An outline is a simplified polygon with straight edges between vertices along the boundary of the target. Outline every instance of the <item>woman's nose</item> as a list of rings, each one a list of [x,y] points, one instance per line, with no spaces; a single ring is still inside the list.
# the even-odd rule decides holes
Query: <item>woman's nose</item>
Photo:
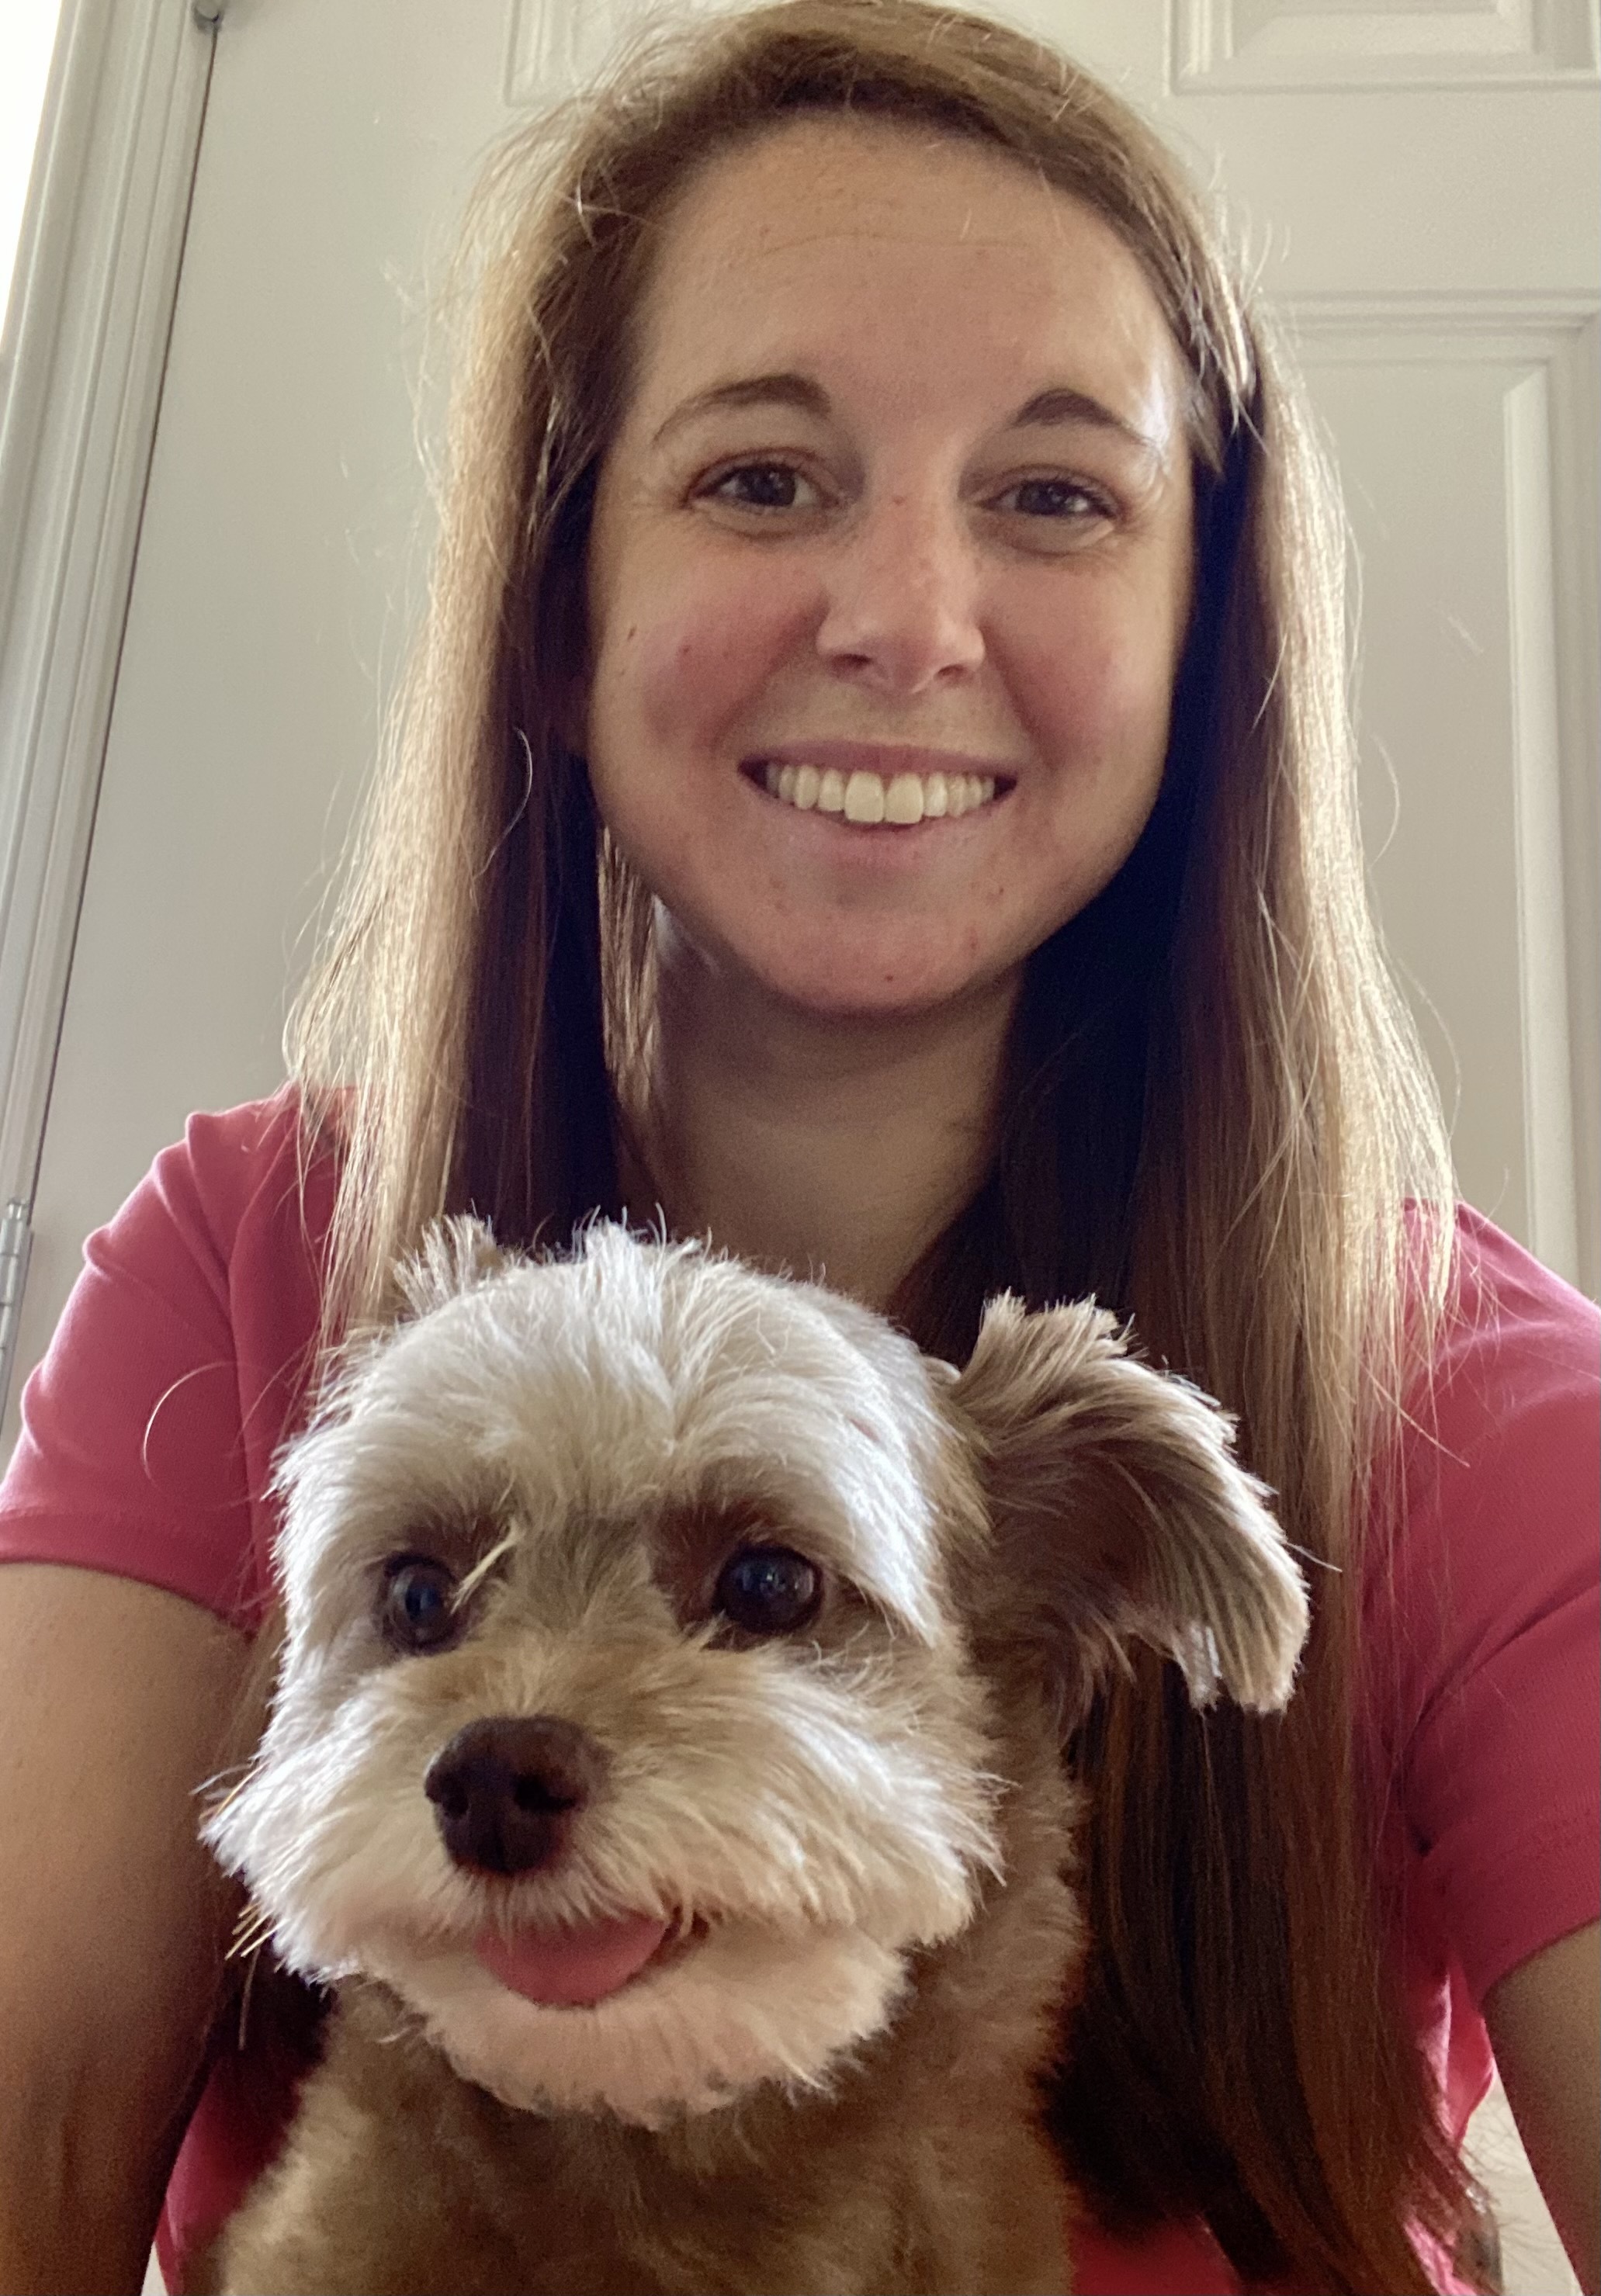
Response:
[[[818,652],[835,667],[886,693],[913,694],[972,673],[984,660],[985,644],[980,613],[980,568],[960,511],[899,495],[866,510],[841,541],[829,570],[828,597],[817,636]]]

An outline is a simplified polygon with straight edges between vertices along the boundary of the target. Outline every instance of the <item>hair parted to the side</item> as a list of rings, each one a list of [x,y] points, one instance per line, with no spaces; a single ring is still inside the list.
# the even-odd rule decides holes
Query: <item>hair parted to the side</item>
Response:
[[[1329,2290],[1426,2291],[1408,2226],[1453,2237],[1466,2204],[1389,1969],[1372,1832],[1351,1748],[1360,1540],[1386,1534],[1402,1390],[1425,1359],[1449,1284],[1452,1181],[1437,1104],[1368,918],[1355,816],[1338,505],[1299,393],[1174,161],[1128,107],[1053,51],[998,24],[913,0],[792,0],[658,39],[584,100],[505,147],[474,212],[475,317],[460,361],[430,615],[339,922],[297,1013],[290,1048],[309,1116],[338,1129],[344,1158],[330,1273],[330,1330],[395,1312],[390,1271],[441,1211],[473,1210],[507,1243],[562,1240],[591,1211],[620,1212],[619,1139],[650,1026],[651,905],[597,824],[583,765],[565,742],[584,666],[583,561],[595,472],[629,392],[632,324],[659,236],[687,181],[721,152],[809,111],[972,137],[1090,206],[1142,263],[1190,374],[1199,578],[1162,795],[1135,853],[1104,894],[1031,959],[1012,1037],[998,1160],[989,1182],[902,1287],[900,1317],[926,1348],[959,1357],[972,1346],[985,1295],[1009,1287],[1036,1306],[1092,1291],[1134,1321],[1145,1350],[1217,1396],[1240,1418],[1242,1453],[1313,1569],[1316,1620],[1300,1689],[1284,1718],[1193,1712],[1155,1661],[1104,1693],[1074,1751],[1098,1791],[1091,1866],[1094,1959],[1052,2113],[1070,2162],[1110,2223],[1204,2213],[1245,2278],[1287,2273]]]

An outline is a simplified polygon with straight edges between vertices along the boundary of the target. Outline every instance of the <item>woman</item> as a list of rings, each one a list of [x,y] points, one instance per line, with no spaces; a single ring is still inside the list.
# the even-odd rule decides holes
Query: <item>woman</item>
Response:
[[[209,1771],[266,1594],[271,1453],[306,1402],[317,1339],[390,1308],[390,1267],[441,1207],[473,1206],[508,1240],[560,1240],[592,1209],[652,1216],[768,1263],[819,1270],[957,1357],[996,1288],[1042,1300],[1092,1290],[1133,1315],[1146,1349],[1225,1398],[1316,1579],[1318,1615],[1300,1690],[1282,1724],[1189,1712],[1154,1662],[1108,1695],[1071,1752],[1096,1785],[1091,1970],[1049,2114],[1099,2226],[1079,2237],[1080,2287],[1419,2289],[1466,2284],[1470,2198],[1453,2142],[1488,2070],[1481,2004],[1564,2234],[1593,2274],[1595,2085],[1567,2021],[1597,1972],[1593,1781],[1565,1774],[1595,1697],[1584,1661],[1595,1387],[1590,1312],[1490,1228],[1455,1218],[1441,1126],[1364,912],[1343,715],[1338,530],[1297,402],[1165,155],[1104,90],[1014,34],[900,0],[801,0],[710,29],[585,108],[557,159],[508,152],[480,213],[484,260],[427,638],[344,919],[299,1016],[296,1098],[196,1123],[102,1239],[39,1380],[7,1489],[5,1583],[12,1823],[38,1842],[7,1931],[11,2286],[131,2285],[216,2025],[228,1907],[192,1845],[189,1793]],[[289,2055],[264,2056],[258,2019],[242,2054],[224,2033],[168,2201],[168,2255],[190,2246],[270,2146]],[[1546,1708],[1507,1722],[1536,1665]]]

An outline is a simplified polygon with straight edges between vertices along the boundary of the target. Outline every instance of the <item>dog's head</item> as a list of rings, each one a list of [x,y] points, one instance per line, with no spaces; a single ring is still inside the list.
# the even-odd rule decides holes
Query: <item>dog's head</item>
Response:
[[[810,2084],[890,2015],[912,1954],[961,1931],[1001,1863],[988,1652],[1069,1710],[1130,1634],[1172,1651],[1201,1698],[1224,1686],[1253,1705],[1283,1702],[1306,1620],[1300,1581],[1212,1407],[1127,1357],[1107,1317],[1089,1308],[1031,1317],[999,1302],[960,1377],[848,1300],[707,1254],[596,1226],[571,1260],[506,1259],[467,1222],[441,1228],[406,1279],[412,1315],[357,1356],[283,1464],[284,1645],[275,1705],[256,1765],[205,1828],[221,1862],[244,1876],[283,1960],[308,1977],[376,1976],[400,1993],[460,2071],[515,2105],[654,2119],[717,2104],[766,2079]]]

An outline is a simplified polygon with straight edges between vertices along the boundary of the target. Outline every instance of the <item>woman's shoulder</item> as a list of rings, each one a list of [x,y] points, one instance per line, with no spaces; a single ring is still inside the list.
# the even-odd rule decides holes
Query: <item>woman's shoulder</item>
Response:
[[[1449,1296],[1429,1365],[1407,1402],[1406,1446],[1413,1471],[1429,1453],[1441,1462],[1483,1465],[1495,1455],[1546,1444],[1565,1429],[1560,1456],[1570,1465],[1593,1464],[1596,1446],[1589,1439],[1601,1414],[1601,1308],[1484,1216],[1464,1205],[1457,1212]]]
[[[275,1453],[308,1397],[317,1356],[323,1259],[338,1174],[327,1127],[308,1123],[298,1095],[288,1088],[268,1100],[191,1118],[181,1139],[161,1152],[117,1214],[86,1242],[82,1268],[46,1354],[24,1390],[21,1431],[0,1496],[0,1556],[69,1562],[147,1579],[248,1624],[261,1605],[275,1521],[271,1486]]]
[[[240,1242],[291,1216],[317,1247],[325,1238],[337,1176],[337,1151],[331,1120],[308,1115],[298,1088],[288,1085],[269,1097],[189,1116],[181,1138],[161,1151],[119,1212],[86,1248],[91,1259],[102,1237],[123,1245],[144,1234],[183,1241],[193,1249],[231,1259]]]
[[[1449,1535],[1457,1551],[1481,1537],[1504,1548],[1517,1525],[1544,1506],[1546,1538],[1592,1545],[1601,1480],[1601,1308],[1482,1215],[1465,1206],[1457,1214],[1449,1294],[1429,1362],[1407,1398],[1403,1422],[1403,1529],[1414,1542],[1425,1530]]]
[[[329,1123],[307,1117],[298,1090],[288,1086],[269,1098],[189,1117],[181,1138],[160,1152],[118,1213],[84,1245],[84,1270],[68,1304],[50,1354],[128,1343],[131,1326],[148,1341],[160,1328],[168,1349],[182,1349],[185,1332],[199,1361],[226,1357],[240,1365],[247,1388],[267,1356],[287,1356],[309,1345],[320,1322],[322,1270],[338,1181],[337,1156]]]
[[[1470,1356],[1537,1357],[1550,1371],[1572,1372],[1594,1383],[1601,1374],[1601,1308],[1479,1211],[1463,1205],[1457,1212],[1454,1297],[1442,1335],[1444,1358],[1448,1366]]]
[[[1431,1361],[1406,1399],[1396,1480],[1381,1484],[1380,1505],[1393,1535],[1375,1537],[1368,1553],[1366,1611],[1370,1636],[1387,1621],[1382,1643],[1399,1634],[1408,1658],[1416,1721],[1442,1688],[1531,1636],[1551,1638],[1556,1618],[1587,1616],[1594,1605],[1601,1513],[1601,1310],[1490,1220],[1465,1207],[1457,1217],[1451,1291]]]
[[[1468,1210],[1459,1218],[1455,1285],[1432,1373],[1409,1405],[1394,1540],[1375,1542],[1366,1589],[1367,1708],[1400,1794],[1412,1845],[1428,1872],[1476,2002],[1511,1966],[1595,1915],[1597,1660],[1601,1507],[1601,1312],[1492,1224]]]

